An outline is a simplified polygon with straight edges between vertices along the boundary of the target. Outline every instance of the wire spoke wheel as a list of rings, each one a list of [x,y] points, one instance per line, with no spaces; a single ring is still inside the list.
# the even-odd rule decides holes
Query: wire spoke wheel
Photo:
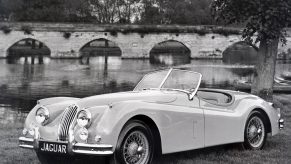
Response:
[[[143,122],[139,120],[129,120],[124,126],[120,133],[115,152],[113,158],[111,158],[115,163],[120,164],[149,164],[153,163],[156,149],[155,148],[155,143],[154,136],[149,126]]]
[[[247,139],[250,145],[251,146],[255,148],[259,148],[263,143],[265,138],[265,129],[263,121],[260,117],[256,116],[252,116],[247,125],[246,134]]]
[[[124,160],[126,163],[127,164],[143,164],[147,163],[149,156],[149,142],[145,134],[140,131],[134,131],[130,133],[125,140],[122,150],[123,154]]]

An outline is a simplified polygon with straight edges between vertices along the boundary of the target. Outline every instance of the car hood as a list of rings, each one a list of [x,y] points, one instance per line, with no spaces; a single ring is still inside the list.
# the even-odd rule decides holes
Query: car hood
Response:
[[[75,103],[81,108],[86,108],[95,106],[110,105],[123,101],[137,100],[149,102],[162,103],[168,103],[172,102],[176,100],[176,96],[174,94],[170,94],[167,92],[156,90],[145,90],[141,91],[137,91],[123,92],[107,94],[93,96],[80,99]]]

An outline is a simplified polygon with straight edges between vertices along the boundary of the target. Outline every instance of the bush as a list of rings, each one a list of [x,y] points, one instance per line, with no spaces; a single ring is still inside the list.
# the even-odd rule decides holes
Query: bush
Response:
[[[113,36],[117,36],[117,31],[110,31],[110,35]]]
[[[239,29],[235,29],[225,28],[226,29],[222,28],[215,28],[214,30],[213,28],[213,33],[214,33],[226,36],[233,35],[240,35],[240,30]]]
[[[32,30],[30,26],[21,26],[21,30],[24,31],[24,34],[29,34],[27,35],[32,34]]]
[[[204,36],[208,33],[210,32],[206,30],[208,29],[202,28],[200,29],[193,29],[193,32],[196,33],[201,36]]]
[[[69,39],[71,37],[71,33],[69,32],[65,32],[64,31],[63,36],[65,39]]]
[[[11,28],[5,25],[1,27],[0,28],[3,32],[4,34],[8,34],[13,30]]]
[[[151,33],[157,33],[155,34],[164,33],[169,33],[176,34],[176,36],[177,36],[182,33],[195,33],[201,36],[212,33],[218,34],[226,36],[231,35],[240,35],[241,33],[240,29],[223,27],[200,26],[192,27],[169,27],[149,26],[141,26],[136,28],[132,27],[128,26],[130,27],[121,28],[115,27],[108,27],[103,31],[108,32],[110,32],[111,35],[114,36],[119,32],[125,35],[129,33],[137,33],[141,35],[142,36],[144,36]],[[212,37],[213,40],[216,37]]]

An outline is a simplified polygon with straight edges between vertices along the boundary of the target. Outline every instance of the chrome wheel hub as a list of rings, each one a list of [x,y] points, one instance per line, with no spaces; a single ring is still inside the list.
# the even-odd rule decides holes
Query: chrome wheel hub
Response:
[[[131,142],[133,143],[130,143],[128,147],[128,151],[129,155],[136,155],[138,151],[139,146],[138,145],[136,142]]]
[[[146,137],[142,132],[138,131],[133,131],[135,132],[130,133],[126,139],[124,144],[123,147],[123,155],[124,159],[127,164],[143,164],[147,163],[149,156],[149,145],[148,141]]]
[[[260,147],[263,142],[265,135],[265,130],[263,122],[259,117],[255,116],[248,122],[247,131],[247,138],[249,142],[252,147]]]

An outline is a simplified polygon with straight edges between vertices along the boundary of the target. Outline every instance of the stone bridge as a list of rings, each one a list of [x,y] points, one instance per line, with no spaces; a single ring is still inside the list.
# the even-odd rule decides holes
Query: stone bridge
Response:
[[[83,46],[92,41],[100,39],[105,39],[113,42],[117,44],[121,50],[122,58],[149,58],[149,54],[153,47],[159,43],[167,41],[178,41],[187,47],[191,52],[191,58],[221,58],[223,51],[233,44],[241,41],[241,29],[212,26],[182,26],[172,25],[164,26],[158,25],[154,26],[140,25],[108,25],[86,24],[75,24],[31,23],[12,23],[2,22],[0,25],[1,30],[0,33],[0,57],[7,57],[9,48],[20,40],[27,39],[34,39],[41,42],[47,46],[50,50],[52,58],[77,58],[81,55],[80,51]],[[287,45],[282,47],[280,44],[279,48],[279,53],[286,52],[291,50],[291,30],[288,30]],[[68,37],[64,37],[66,33]]]

